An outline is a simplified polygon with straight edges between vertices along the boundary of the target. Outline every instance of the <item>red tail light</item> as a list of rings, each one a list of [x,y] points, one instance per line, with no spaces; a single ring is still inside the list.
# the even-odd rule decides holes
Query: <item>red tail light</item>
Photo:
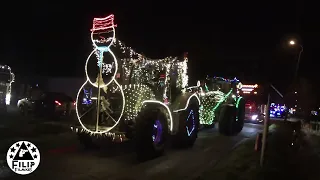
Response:
[[[76,103],[76,102],[74,102],[73,104],[75,107]]]
[[[55,103],[56,105],[61,106],[61,103],[60,102],[56,100]]]

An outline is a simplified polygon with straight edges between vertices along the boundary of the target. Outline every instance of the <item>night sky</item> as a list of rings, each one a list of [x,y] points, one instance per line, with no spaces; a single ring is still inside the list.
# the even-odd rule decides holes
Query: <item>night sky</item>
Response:
[[[89,35],[93,17],[104,17],[112,13],[115,15],[115,21],[118,26],[115,35],[127,45],[151,58],[159,58],[180,55],[184,52],[189,52],[189,75],[194,79],[203,78],[207,75],[228,76],[235,76],[245,79],[259,82],[268,80],[278,84],[292,80],[299,49],[287,46],[289,38],[295,38],[305,47],[301,58],[300,75],[309,78],[316,76],[317,64],[319,57],[320,27],[317,12],[317,6],[306,7],[302,1],[280,1],[228,1],[173,1],[119,1],[105,1],[74,1],[75,3],[64,1],[59,2],[33,1],[22,3],[12,2],[2,8],[1,45],[1,63],[8,63],[19,74],[37,74],[45,76],[84,76],[84,63],[92,47]]]

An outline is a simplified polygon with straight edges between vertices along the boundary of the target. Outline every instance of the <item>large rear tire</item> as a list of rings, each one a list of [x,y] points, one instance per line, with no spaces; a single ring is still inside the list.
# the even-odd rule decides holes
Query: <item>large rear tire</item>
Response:
[[[236,128],[235,134],[236,133],[238,133],[242,131],[244,125],[245,115],[245,100],[242,98],[241,98],[238,103],[237,108],[237,115],[235,124]]]
[[[199,121],[199,108],[198,104],[194,103],[191,103],[186,110],[180,112],[179,117],[179,130],[174,139],[174,143],[173,145],[177,147],[192,147],[194,144],[198,136],[199,126],[200,122]]]
[[[136,151],[138,160],[143,161],[149,160],[157,157],[163,155],[168,136],[168,127],[167,118],[164,112],[161,111],[161,109],[153,106],[144,109],[140,112],[136,120],[136,137],[135,135]]]
[[[228,136],[236,135],[237,133],[237,125],[236,121],[237,111],[236,107],[232,105],[223,105],[220,113],[219,120],[219,130],[220,134],[222,134]]]

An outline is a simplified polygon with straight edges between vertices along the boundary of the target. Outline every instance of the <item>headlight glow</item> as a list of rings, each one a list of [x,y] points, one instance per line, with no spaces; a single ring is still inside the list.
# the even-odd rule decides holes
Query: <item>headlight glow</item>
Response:
[[[258,116],[259,115],[252,115],[251,119],[253,120],[257,120]]]

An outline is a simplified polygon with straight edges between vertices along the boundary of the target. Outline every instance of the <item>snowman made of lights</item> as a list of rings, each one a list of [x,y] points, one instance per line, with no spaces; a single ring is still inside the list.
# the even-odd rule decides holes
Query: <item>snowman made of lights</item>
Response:
[[[124,111],[125,96],[120,85],[116,80],[116,76],[118,69],[118,63],[116,57],[110,48],[113,44],[115,40],[115,32],[114,15],[110,15],[104,18],[94,18],[93,23],[93,27],[91,30],[91,38],[94,48],[88,57],[85,64],[85,72],[87,80],[81,87],[77,95],[76,110],[77,117],[83,129],[84,130],[92,134],[106,134],[119,124]],[[116,89],[122,98],[123,102],[120,113],[115,116],[111,115],[113,111],[110,107],[110,103],[108,100],[107,95],[110,91],[110,89]],[[89,98],[83,93],[88,91],[92,92],[96,92],[95,95],[90,96],[90,107],[83,108],[83,99]],[[102,128],[100,128],[102,121],[106,122],[107,120],[112,123],[108,123]],[[91,113],[91,117],[87,115]]]

